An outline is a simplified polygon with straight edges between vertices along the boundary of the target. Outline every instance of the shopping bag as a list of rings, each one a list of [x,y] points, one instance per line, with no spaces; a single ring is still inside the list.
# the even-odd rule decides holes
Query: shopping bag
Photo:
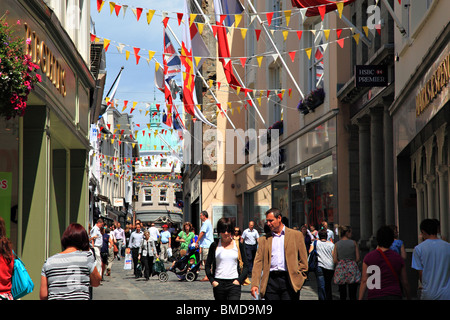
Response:
[[[125,255],[124,270],[131,270],[132,268],[132,256],[131,254],[127,254]]]
[[[12,279],[12,283],[11,294],[15,300],[19,299],[28,294],[32,292],[34,288],[34,284],[25,267],[23,263],[14,253],[15,257],[14,264]]]
[[[140,261],[138,261],[138,263],[136,267],[136,277],[142,277],[143,273],[142,269],[142,265]]]
[[[153,276],[154,274],[158,274],[164,271],[165,271],[165,267],[163,262],[161,260],[157,259],[153,265],[152,272]]]

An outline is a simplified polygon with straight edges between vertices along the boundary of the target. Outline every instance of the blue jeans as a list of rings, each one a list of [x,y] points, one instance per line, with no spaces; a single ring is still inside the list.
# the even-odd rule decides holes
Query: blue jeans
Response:
[[[318,294],[319,300],[332,300],[332,289],[331,282],[333,278],[334,272],[334,270],[329,270],[318,266],[315,271],[316,278],[317,280]]]

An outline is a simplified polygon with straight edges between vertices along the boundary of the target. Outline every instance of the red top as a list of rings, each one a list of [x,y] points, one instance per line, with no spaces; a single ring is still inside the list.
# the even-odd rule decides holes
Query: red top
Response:
[[[15,256],[11,255],[11,260],[9,264],[7,262],[1,254],[0,257],[0,294],[5,293],[9,293],[11,292],[12,282],[12,277],[14,265],[14,257]]]

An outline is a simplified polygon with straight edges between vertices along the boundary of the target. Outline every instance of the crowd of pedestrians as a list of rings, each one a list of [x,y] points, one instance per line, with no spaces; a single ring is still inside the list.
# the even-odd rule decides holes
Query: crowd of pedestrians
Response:
[[[61,241],[62,251],[50,257],[43,263],[39,291],[40,299],[91,299],[92,288],[100,285],[104,278],[110,276],[112,261],[124,259],[129,254],[132,258],[135,278],[144,277],[146,281],[151,277],[155,260],[166,262],[175,261],[187,254],[191,246],[199,250],[201,263],[207,275],[200,281],[210,281],[215,300],[240,300],[242,285],[249,285],[253,299],[280,300],[298,300],[304,281],[311,281],[309,274],[315,274],[319,300],[331,300],[333,284],[338,286],[340,300],[390,300],[411,299],[410,286],[408,282],[405,246],[400,239],[397,226],[382,226],[376,234],[377,247],[362,258],[357,242],[352,237],[351,226],[340,226],[334,233],[325,220],[318,229],[311,225],[303,225],[300,229],[288,227],[288,221],[275,207],[266,212],[266,222],[262,234],[257,231],[252,220],[242,232],[233,219],[225,218],[219,220],[216,226],[217,238],[208,211],[201,211],[200,218],[202,223],[198,235],[190,222],[185,222],[180,229],[165,223],[160,231],[154,223],[146,224],[138,220],[133,225],[127,224],[124,230],[118,221],[108,226],[100,217],[88,231],[77,223],[70,224],[63,234]],[[425,300],[450,300],[450,244],[441,238],[439,224],[436,219],[424,219],[420,225],[421,241],[413,250],[411,268],[417,271],[420,284],[418,298]],[[0,218],[0,299],[12,300],[11,285],[14,256],[11,242],[6,236],[4,220]],[[317,267],[308,269],[308,259],[313,251],[317,252]]]

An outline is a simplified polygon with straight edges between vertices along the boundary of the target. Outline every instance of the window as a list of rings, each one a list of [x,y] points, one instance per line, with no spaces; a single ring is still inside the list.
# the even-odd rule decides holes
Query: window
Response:
[[[271,112],[271,119],[269,119],[272,124],[283,119],[282,112],[283,114],[282,106],[280,103],[281,101],[278,95],[271,95],[269,102],[269,109]],[[270,85],[271,90],[276,91],[281,89],[281,68],[277,65],[269,69]]]
[[[150,188],[145,188],[144,191],[144,201],[142,202],[151,203],[152,201],[152,189]]]
[[[324,44],[324,33],[319,31],[324,28],[322,28],[322,22],[315,24],[311,25],[309,29],[316,30],[316,33],[308,32],[308,39],[309,47],[311,47],[311,56],[309,60],[308,85],[309,91],[312,91],[319,87],[323,87],[324,65],[324,49],[322,45]]]
[[[159,202],[162,203],[167,203],[167,189],[160,189],[160,195]]]
[[[161,159],[161,167],[166,167],[167,165],[167,159]]]

